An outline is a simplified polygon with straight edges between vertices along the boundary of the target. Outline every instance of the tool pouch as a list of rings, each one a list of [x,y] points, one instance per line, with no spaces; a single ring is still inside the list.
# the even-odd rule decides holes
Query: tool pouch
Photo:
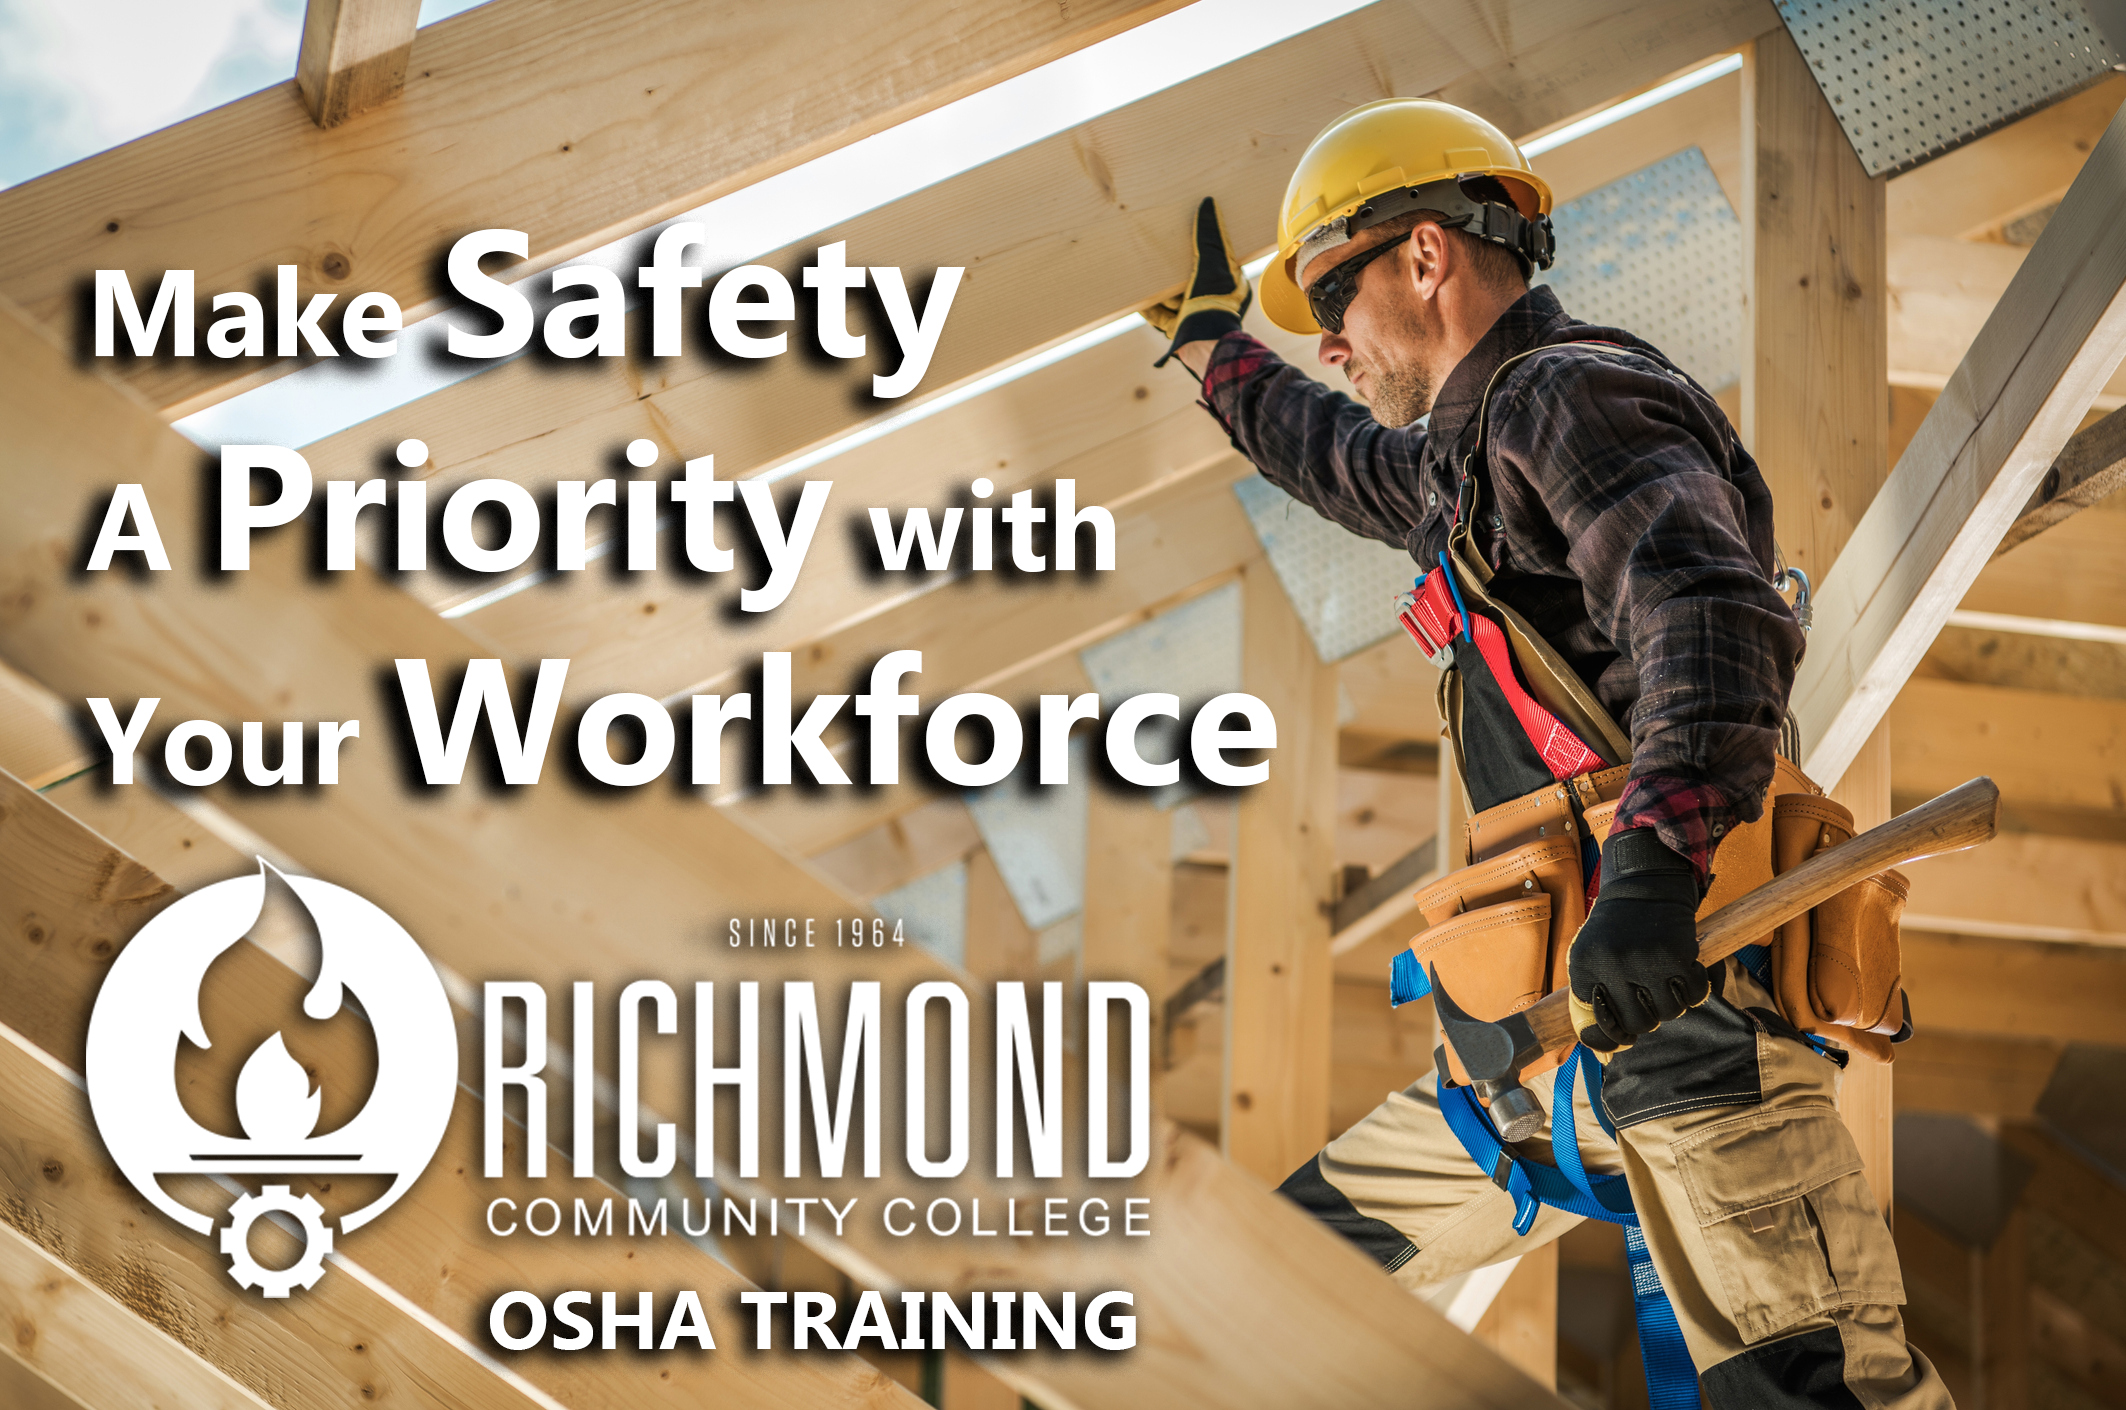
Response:
[[[1530,1006],[1563,981],[1566,949],[1586,914],[1578,841],[1567,824],[1566,832],[1540,837],[1444,877],[1418,893],[1417,902],[1429,927],[1412,942],[1412,954],[1428,973],[1434,968],[1466,1012],[1493,1021]],[[1450,1050],[1450,1069],[1458,1082],[1468,1079]],[[1553,1062],[1529,1070],[1524,1077],[1557,1065]]]
[[[1879,1062],[1892,1061],[1892,1043],[1909,1034],[1908,1009],[1901,986],[1900,920],[1910,887],[1906,878],[1894,869],[1869,877],[1782,926],[1770,940],[1774,997],[1783,1015],[1801,1029],[1833,1039]],[[1773,869],[1781,873],[1853,835],[1852,813],[1828,797],[1797,792],[1771,799]]]

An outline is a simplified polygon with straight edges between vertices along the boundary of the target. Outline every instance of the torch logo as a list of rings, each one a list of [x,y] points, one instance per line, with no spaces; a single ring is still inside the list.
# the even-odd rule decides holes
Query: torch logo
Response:
[[[353,1232],[402,1197],[433,1156],[450,1119],[458,1069],[455,1029],[447,996],[435,971],[412,937],[382,910],[349,890],[319,880],[277,873],[311,915],[321,943],[320,973],[302,1002],[306,1016],[330,1019],[351,995],[373,1029],[378,1061],[373,1090],[358,1114],[336,1130],[314,1136],[321,1099],[276,1032],[245,1061],[234,1090],[243,1139],[207,1130],[184,1111],[176,1078],[179,1039],[209,1048],[198,997],[209,965],[256,925],[266,900],[266,863],[258,873],[213,884],[181,899],[150,920],[115,960],[96,1000],[87,1035],[86,1078],[93,1114],[109,1152],[128,1181],[159,1210],[200,1235],[213,1232],[214,1220],[171,1197],[158,1182],[167,1175],[384,1174],[393,1177],[382,1195],[340,1219],[340,1233]],[[239,1197],[219,1238],[235,1282],[275,1299],[318,1282],[335,1237],[318,1202],[279,1183]],[[249,1236],[257,1219],[275,1211],[292,1219],[302,1232],[303,1254],[286,1269],[266,1268],[250,1253]]]

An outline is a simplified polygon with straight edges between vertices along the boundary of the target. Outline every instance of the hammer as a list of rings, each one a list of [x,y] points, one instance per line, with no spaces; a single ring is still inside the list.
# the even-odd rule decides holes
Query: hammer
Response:
[[[1820,852],[1699,922],[1697,932],[1700,963],[1713,965],[1850,886],[1886,869],[1925,857],[1968,849],[1996,836],[2000,793],[1991,779],[1981,775],[1885,823]],[[1545,1115],[1520,1082],[1520,1071],[1546,1055],[1566,1053],[1577,1042],[1564,989],[1552,993],[1530,1007],[1494,1023],[1476,1019],[1461,1009],[1450,997],[1434,965],[1431,975],[1436,1011],[1445,1034],[1505,1141],[1524,1141],[1539,1132]]]

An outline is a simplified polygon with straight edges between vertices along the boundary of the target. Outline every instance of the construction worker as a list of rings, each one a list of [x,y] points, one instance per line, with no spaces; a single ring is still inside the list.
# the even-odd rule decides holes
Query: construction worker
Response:
[[[1264,313],[1289,332],[1319,333],[1318,362],[1348,379],[1356,400],[1302,374],[1240,328],[1252,294],[1211,200],[1197,213],[1195,266],[1183,293],[1146,313],[1203,388],[1204,403],[1265,477],[1346,530],[1408,550],[1449,625],[1423,642],[1447,668],[1452,757],[1480,833],[1524,806],[1575,793],[1558,828],[1582,840],[1592,906],[1572,914],[1548,988],[1569,987],[1583,1046],[1561,1070],[1542,1137],[1508,1147],[1469,1126],[1467,1090],[1429,1075],[1387,1101],[1290,1176],[1281,1189],[1419,1294],[1555,1237],[1589,1213],[1627,1223],[1674,1315],[1641,1298],[1641,1334],[1656,1405],[1884,1407],[1948,1406],[1940,1375],[1903,1338],[1896,1252],[1835,1099],[1849,1045],[1812,1040],[1782,1013],[1760,955],[1700,966],[1693,925],[1731,837],[1760,826],[1803,631],[1774,586],[1773,504],[1763,479],[1710,394],[1629,331],[1576,322],[1530,274],[1551,262],[1550,191],[1510,139],[1477,116],[1442,102],[1391,98],[1346,113],[1306,149],[1279,211],[1277,250],[1261,279]],[[1457,991],[1512,945],[1473,948]],[[1550,1199],[1561,1169],[1592,1199]],[[1681,1367],[1681,1389],[1650,1374],[1664,1357]]]

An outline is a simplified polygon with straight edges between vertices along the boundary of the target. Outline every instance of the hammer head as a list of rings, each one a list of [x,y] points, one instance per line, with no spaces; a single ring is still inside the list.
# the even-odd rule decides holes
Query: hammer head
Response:
[[[1431,970],[1432,989],[1441,1029],[1469,1076],[1476,1095],[1486,1103],[1502,1138],[1508,1141],[1528,1140],[1539,1132],[1545,1119],[1542,1110],[1520,1083],[1520,1067],[1541,1054],[1541,1048],[1525,1019],[1515,1015],[1500,1023],[1473,1018],[1453,1000],[1435,966]]]

